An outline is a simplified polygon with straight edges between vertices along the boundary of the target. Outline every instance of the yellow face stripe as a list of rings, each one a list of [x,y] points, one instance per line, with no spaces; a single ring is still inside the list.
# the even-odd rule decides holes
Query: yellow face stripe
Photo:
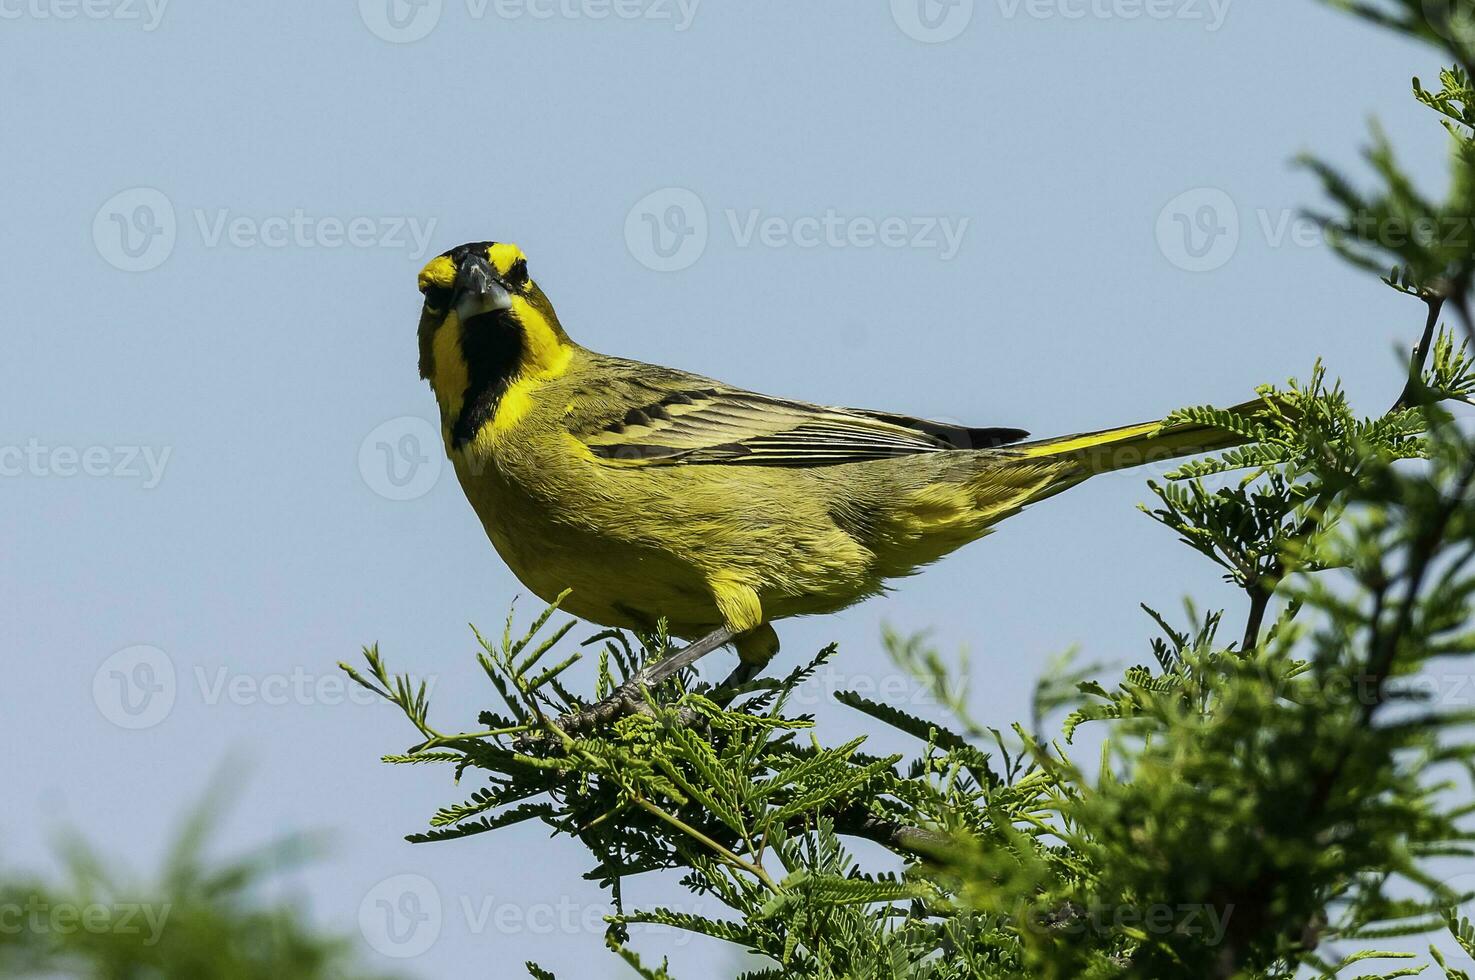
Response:
[[[499,276],[507,276],[512,268],[519,260],[526,261],[526,256],[517,245],[509,243],[496,243],[488,248],[487,255],[488,261]]]
[[[510,297],[512,314],[522,326],[525,346],[522,359],[521,374],[539,377],[554,377],[561,373],[567,364],[568,347],[542,313],[524,297],[515,294]]]
[[[440,288],[451,288],[454,284],[457,271],[455,265],[448,256],[438,256],[427,264],[418,275],[418,286],[421,292],[433,287]]]
[[[433,355],[435,368],[431,382],[442,411],[443,418],[452,421],[460,415],[469,381],[469,372],[460,341],[460,324],[456,313],[451,310],[437,327],[433,339]]]
[[[431,260],[418,274],[418,287],[422,293],[429,288],[449,288],[454,285],[457,273],[456,265],[449,256],[441,255]],[[526,261],[525,253],[516,245],[511,243],[496,243],[487,248],[487,258],[496,273],[500,276],[507,276],[518,261]]]

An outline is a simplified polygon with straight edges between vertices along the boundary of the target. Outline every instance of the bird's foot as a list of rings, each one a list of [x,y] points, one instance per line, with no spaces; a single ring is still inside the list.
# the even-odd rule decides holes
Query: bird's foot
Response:
[[[622,685],[614,692],[605,698],[586,708],[560,716],[554,724],[561,730],[572,737],[584,736],[613,725],[621,719],[637,715],[655,715],[654,708],[646,696],[647,688],[632,681]],[[677,707],[677,724],[690,725],[697,719],[697,712],[688,707]]]
[[[663,659],[647,665],[608,696],[588,707],[562,715],[553,724],[566,734],[576,737],[597,731],[631,715],[654,713],[645,692],[656,687],[681,670],[694,664],[703,657],[734,639],[735,633],[726,627],[721,627]],[[678,708],[678,721],[682,724],[691,724],[698,714],[691,708]],[[525,736],[514,743],[520,752],[541,740],[542,736]]]

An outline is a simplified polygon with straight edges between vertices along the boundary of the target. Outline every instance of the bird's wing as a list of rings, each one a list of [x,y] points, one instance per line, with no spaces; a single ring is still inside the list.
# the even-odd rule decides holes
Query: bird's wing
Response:
[[[819,406],[736,389],[693,375],[621,361],[639,370],[614,371],[603,379],[603,391],[589,393],[598,408],[570,418],[570,430],[597,458],[617,464],[652,466],[713,464],[782,467],[818,467],[951,450],[991,448],[1014,442],[1028,436],[1021,429],[973,428],[866,410]]]

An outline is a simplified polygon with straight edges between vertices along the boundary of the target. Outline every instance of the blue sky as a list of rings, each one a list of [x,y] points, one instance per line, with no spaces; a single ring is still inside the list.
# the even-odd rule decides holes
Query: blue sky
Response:
[[[520,587],[498,560],[429,437],[435,403],[416,373],[416,272],[427,255],[471,239],[519,242],[574,338],[597,350],[666,363],[772,393],[1053,434],[1151,418],[1186,403],[1242,401],[1257,384],[1306,373],[1319,355],[1371,412],[1398,391],[1393,346],[1417,335],[1420,310],[1339,261],[1297,221],[1316,186],[1290,159],[1310,148],[1350,167],[1375,115],[1425,180],[1441,185],[1442,134],[1408,95],[1410,75],[1435,76],[1433,55],[1312,4],[1196,0],[872,0],[866,4],[649,0],[446,0],[208,5],[175,0],[0,0],[1,301],[9,348],[0,389],[0,554],[6,673],[0,863],[44,868],[48,839],[66,824],[148,868],[178,811],[230,757],[246,763],[229,837],[245,844],[296,828],[326,828],[338,841],[332,859],[295,879],[319,920],[362,940],[366,956],[425,978],[476,968],[514,976],[528,957],[569,975],[618,975],[600,940],[602,893],[582,879],[583,853],[532,825],[469,841],[417,848],[401,842],[440,805],[468,794],[438,769],[392,770],[376,760],[414,741],[398,713],[348,695],[333,664],[377,640],[391,665],[434,680],[433,717],[453,729],[488,704],[466,623],[496,625]],[[1212,569],[1138,512],[1144,473],[1105,476],[1028,512],[885,597],[833,617],[781,624],[785,667],[835,639],[843,652],[815,694],[826,737],[837,741],[867,726],[823,695],[845,685],[887,693],[930,712],[879,652],[880,626],[932,630],[941,647],[971,651],[974,715],[1000,725],[1025,716],[1032,683],[1062,649],[1119,666],[1146,659],[1149,624],[1136,605],[1239,604]],[[374,935],[373,908],[429,884],[442,909],[436,935],[408,945]],[[731,952],[695,939],[670,949],[679,976],[728,968]],[[634,898],[681,897],[666,884],[640,882]]]

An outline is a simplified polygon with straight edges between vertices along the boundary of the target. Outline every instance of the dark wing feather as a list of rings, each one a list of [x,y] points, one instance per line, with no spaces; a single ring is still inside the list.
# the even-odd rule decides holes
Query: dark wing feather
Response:
[[[679,372],[622,362],[645,370],[614,373],[612,383],[589,399],[605,407],[570,420],[572,433],[599,459],[633,465],[748,465],[782,467],[819,467],[952,450],[990,448],[1021,440],[1028,434],[1018,429],[963,427],[887,413],[813,405],[731,388]]]

